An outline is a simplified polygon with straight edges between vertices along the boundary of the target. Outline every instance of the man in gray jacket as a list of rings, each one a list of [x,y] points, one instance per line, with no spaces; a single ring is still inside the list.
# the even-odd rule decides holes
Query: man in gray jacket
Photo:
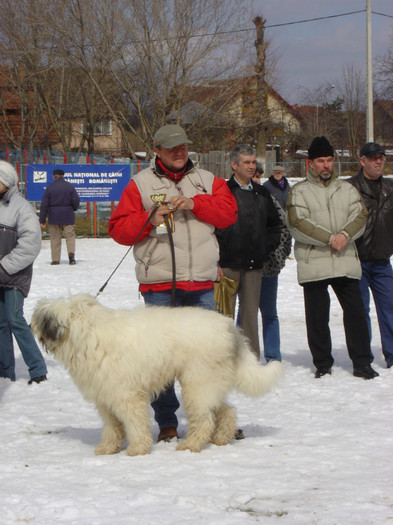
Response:
[[[30,379],[28,383],[39,383],[46,380],[47,368],[43,357],[37,345],[23,314],[24,298],[28,295],[32,277],[32,267],[41,247],[41,233],[38,219],[33,208],[19,193],[17,186],[17,173],[12,165],[4,161],[0,161],[0,376],[15,381],[15,361],[12,335],[14,335],[29,371]]]
[[[367,216],[367,211],[357,190],[348,182],[339,180],[333,170],[334,149],[326,137],[315,137],[308,150],[309,167],[305,181],[297,184],[290,189],[287,205],[289,229],[295,240],[295,255],[298,265],[298,281],[303,287],[308,341],[314,364],[316,368],[315,377],[319,378],[330,373],[333,364],[332,347],[329,324],[330,299],[328,287],[332,287],[344,312],[344,325],[346,341],[349,355],[353,363],[353,376],[371,379],[379,375],[371,366],[372,356],[368,331],[359,285],[361,274],[361,268],[354,241],[364,232]]]

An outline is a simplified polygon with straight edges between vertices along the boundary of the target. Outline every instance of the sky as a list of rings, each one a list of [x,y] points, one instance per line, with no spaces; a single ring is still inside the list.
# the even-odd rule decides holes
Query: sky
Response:
[[[328,84],[342,75],[343,68],[351,64],[366,71],[366,12],[335,18],[279,27],[268,27],[274,25],[362,10],[366,8],[366,0],[249,0],[253,7],[253,14],[250,21],[253,28],[252,19],[254,15],[262,15],[266,20],[265,38],[272,41],[273,48],[277,50],[279,57],[280,80],[277,84],[278,92],[292,104],[299,102],[299,88],[302,86],[310,90],[318,87],[324,83]],[[393,46],[393,0],[371,0],[372,11],[389,15],[389,17],[372,14],[372,53],[373,57],[385,54],[389,46]]]
[[[281,327],[281,346],[285,376],[272,392],[260,399],[251,399],[235,392],[230,394],[229,401],[237,410],[239,426],[247,437],[222,447],[208,445],[199,453],[175,451],[176,443],[154,443],[150,455],[129,457],[124,450],[112,456],[94,456],[94,449],[100,440],[101,422],[94,406],[83,398],[63,366],[47,353],[48,381],[28,386],[28,372],[16,344],[16,383],[0,378],[0,525],[28,523],[34,525],[255,525],[385,525],[393,523],[392,487],[393,483],[393,368],[387,370],[382,356],[376,316],[372,307],[374,367],[381,375],[370,382],[354,377],[346,349],[341,310],[333,294],[330,321],[335,362],[331,375],[316,380],[306,339],[302,290],[296,280],[296,263],[291,257],[279,277],[278,305]],[[24,309],[28,322],[37,300],[82,292],[95,296],[128,249],[109,239],[78,239],[76,243],[76,266],[69,266],[63,241],[62,265],[50,266],[50,243],[46,238],[34,266],[32,287]],[[135,279],[133,255],[131,251],[99,297],[100,302],[112,308],[130,308],[142,304]],[[188,426],[182,404],[178,412],[180,436],[184,436]],[[158,433],[151,414],[153,438]]]

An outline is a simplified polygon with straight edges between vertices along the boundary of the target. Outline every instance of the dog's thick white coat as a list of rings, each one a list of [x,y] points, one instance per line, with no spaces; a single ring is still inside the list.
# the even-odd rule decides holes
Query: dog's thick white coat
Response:
[[[101,442],[96,449],[96,454],[110,454],[120,451],[125,436],[128,440],[127,454],[133,455],[149,453],[152,443],[148,406],[150,400],[176,378],[181,385],[184,404],[188,420],[188,432],[186,438],[177,445],[179,450],[201,451],[202,446],[210,442],[219,445],[227,444],[232,438],[236,427],[235,409],[226,405],[226,396],[231,389],[236,389],[249,396],[260,396],[268,392],[282,376],[282,363],[274,362],[262,366],[251,351],[247,340],[229,318],[214,312],[198,308],[139,307],[133,310],[115,310],[103,306],[91,296],[81,294],[64,298],[39,301],[32,316],[31,327],[43,347],[65,365],[83,395],[95,403],[104,422]]]

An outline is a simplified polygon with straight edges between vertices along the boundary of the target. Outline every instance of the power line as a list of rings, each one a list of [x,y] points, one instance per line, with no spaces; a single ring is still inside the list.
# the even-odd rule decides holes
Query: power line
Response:
[[[366,12],[366,9],[332,15],[325,16],[312,18],[289,22],[280,23],[276,24],[266,25],[265,28],[273,28],[299,24],[306,23],[328,19],[343,17]],[[207,36],[221,35],[226,34],[233,34],[237,33],[255,31],[255,28],[247,28],[243,29],[217,32],[213,33],[208,33],[192,35],[190,38],[199,38]],[[372,11],[372,15],[373,14],[390,18],[393,18],[393,15]],[[173,38],[179,38],[178,36]]]
[[[297,21],[289,22],[278,24],[268,25],[264,27],[268,28],[279,27],[298,24],[303,23],[311,22],[321,20],[336,18],[365,12],[366,10],[364,9],[362,10],[361,10],[350,12],[333,15],[331,15],[320,17],[313,18],[309,19],[305,19]]]
[[[372,11],[372,14],[376,14],[377,15],[386,17],[391,18],[393,19],[393,15],[390,15],[383,13],[376,12]]]

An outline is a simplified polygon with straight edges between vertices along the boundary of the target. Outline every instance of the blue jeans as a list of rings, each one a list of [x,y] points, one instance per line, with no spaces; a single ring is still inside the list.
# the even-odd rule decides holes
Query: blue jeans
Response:
[[[47,370],[45,362],[40,350],[37,345],[33,335],[24,317],[23,311],[24,297],[19,290],[0,287],[0,377],[7,377],[15,382],[15,360],[12,333],[14,335],[20,349],[23,358],[28,368],[31,379],[47,374]]]
[[[178,421],[175,412],[180,407],[175,391],[173,383],[166,388],[151,404],[155,414],[155,419],[160,429],[170,426],[178,427]],[[210,310],[215,310],[215,306],[213,289],[191,292],[180,290],[176,290],[174,307],[189,306],[196,306]],[[161,306],[170,306],[171,302],[171,291],[163,291],[155,292],[151,291],[142,293],[146,305]]]
[[[261,291],[259,308],[262,316],[263,334],[264,352],[264,356],[267,362],[274,360],[282,361],[280,350],[280,333],[279,320],[277,312],[277,301],[278,279],[278,275],[276,276],[262,277]]]
[[[377,261],[368,261],[362,262],[362,277],[360,281],[360,289],[365,310],[370,337],[371,340],[372,335],[370,315],[370,294],[369,290],[371,289],[376,309],[382,345],[382,351],[388,367],[393,366],[393,272],[390,260],[379,260]]]

